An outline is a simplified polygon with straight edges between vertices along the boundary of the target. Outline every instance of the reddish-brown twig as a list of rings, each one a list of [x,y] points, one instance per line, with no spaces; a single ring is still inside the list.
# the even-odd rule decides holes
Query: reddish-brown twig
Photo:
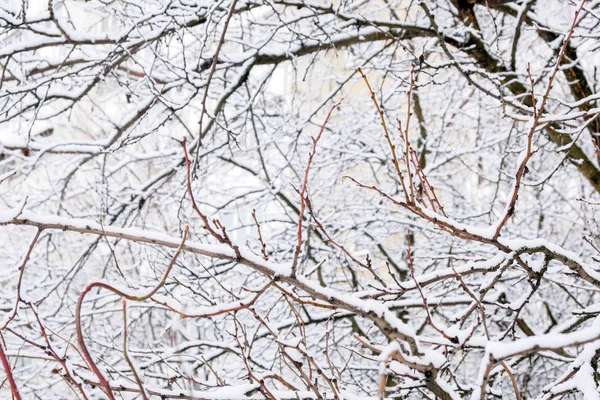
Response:
[[[304,176],[304,180],[300,194],[301,203],[300,206],[300,210],[298,220],[297,243],[292,263],[291,269],[292,277],[296,273],[299,255],[301,250],[303,241],[302,237],[304,213],[306,207],[306,203],[305,199],[307,188],[310,169],[317,149],[317,145],[334,110],[339,107],[343,99],[332,106],[327,115],[317,137],[312,139],[313,143],[313,147],[308,160]]]
[[[375,94],[366,76],[360,68],[358,70],[366,84],[370,94],[370,97],[374,104],[377,110],[381,123],[384,133],[386,139],[392,155],[392,161],[394,165],[397,175],[402,187],[405,197],[407,203],[411,203],[410,202],[407,189],[404,181],[404,177],[400,169],[399,162],[396,154],[395,145],[394,145],[388,130],[383,111],[377,102]]]
[[[45,348],[44,346],[33,341],[29,341],[15,332],[8,330],[13,334],[20,338],[24,341],[38,347],[48,355],[54,358],[62,367],[62,374],[58,368],[53,370],[53,373],[57,373],[59,375],[66,381],[74,386],[78,389],[83,400],[88,400],[88,397],[85,392],[80,381],[75,379],[68,363],[66,356],[65,356],[69,348],[70,342],[65,340],[67,345],[62,356],[57,353],[50,340],[47,333],[46,328],[43,324],[34,304],[28,303],[31,311],[34,315],[38,323],[41,334],[45,342]],[[51,333],[60,338],[60,336],[53,332]]]
[[[405,144],[405,160],[407,168],[407,173],[409,181],[410,195],[410,202],[411,204],[415,202],[414,186],[410,163],[410,153],[411,147],[409,137],[409,131],[411,116],[412,115],[411,108],[412,91],[415,84],[414,77],[414,73],[415,67],[413,64],[410,74],[410,80],[409,89],[407,95],[408,104],[407,105],[407,117],[406,124],[403,135]],[[402,135],[402,127],[400,123],[399,126],[400,132]]]
[[[184,138],[181,143],[183,147],[186,164],[187,172],[187,186],[193,208],[196,213],[201,219],[203,223],[205,229],[221,243],[225,243],[225,238],[223,237],[213,229],[208,218],[199,208],[196,202],[193,192],[191,182],[191,163],[187,149],[186,142],[187,144],[187,138]]]
[[[15,400],[21,400],[21,397],[13,376],[10,364],[4,350],[4,346],[2,344],[3,338],[0,338],[0,359],[3,365],[11,390],[12,395]]]
[[[560,65],[567,51],[567,47],[577,25],[579,15],[582,10],[586,0],[583,0],[576,12],[571,26],[568,33],[564,39],[562,46],[553,69],[551,73],[539,107],[534,94],[534,81],[532,77],[529,62],[527,68],[527,72],[530,80],[532,101],[533,105],[533,119],[527,138],[527,142],[525,154],[518,167],[515,177],[515,183],[513,187],[512,193],[503,215],[497,224],[494,236],[495,239],[499,237],[502,229],[514,213],[522,178],[526,172],[528,162],[534,154],[533,147],[533,137],[534,133],[539,126],[543,124],[540,120],[542,116],[553,85],[554,80],[557,74],[560,69]]]
[[[259,242],[261,246],[261,252],[265,261],[268,261],[269,258],[266,251],[266,245],[264,241],[262,236],[260,224],[256,216],[256,210],[254,209],[253,208],[252,215],[257,227],[258,235]]]
[[[190,227],[186,227],[182,241],[165,272],[161,280],[151,291],[144,295],[138,296],[128,294],[104,282],[92,282],[81,292],[76,307],[76,314],[75,319],[77,336],[80,349],[85,360],[98,378],[106,393],[110,400],[115,400],[110,385],[97,366],[90,354],[85,343],[81,321],[81,310],[86,295],[93,289],[97,287],[106,289],[124,298],[134,301],[143,301],[151,297],[165,284],[169,274],[182,250],[187,239],[187,235]]]
[[[37,232],[32,240],[25,256],[22,263],[19,267],[19,276],[16,289],[16,297],[14,306],[12,311],[5,323],[0,329],[3,329],[7,327],[9,323],[13,320],[17,313],[21,299],[21,287],[26,265],[31,256],[33,250],[43,230],[43,229],[38,228]]]
[[[234,13],[236,5],[238,0],[234,0],[230,6],[230,8],[224,24],[223,30],[213,57],[210,71],[207,80],[205,89],[202,100],[202,108],[200,112],[200,116],[198,124],[199,126],[199,133],[198,137],[201,141],[204,135],[203,134],[202,127],[203,117],[206,112],[206,106],[210,85],[216,70],[217,65],[220,52],[225,41],[226,32],[227,32],[230,21]],[[199,151],[196,152],[196,157],[198,157]],[[197,162],[198,158],[196,158]]]
[[[323,225],[318,219],[312,207],[311,202],[307,195],[306,202],[309,212],[318,229],[322,232],[326,239],[326,243],[330,243],[334,246],[340,249],[342,252],[359,266],[368,270],[373,276],[383,287],[387,287],[387,285],[383,279],[376,273],[372,266],[371,261],[368,254],[366,260],[366,264],[362,263],[355,257],[352,254],[346,247],[340,244],[332,238],[329,234],[325,229]]]
[[[193,209],[201,219],[206,230],[221,243],[224,243],[228,245],[234,250],[237,259],[241,259],[241,254],[238,246],[234,245],[230,239],[225,228],[218,219],[212,220],[217,229],[220,229],[222,233],[218,233],[215,229],[213,229],[208,218],[200,209],[195,199],[192,188],[191,181],[192,181],[191,174],[191,163],[186,145],[187,138],[184,138],[181,142],[184,150],[184,154],[186,162],[187,178],[187,186]]]
[[[422,300],[424,309],[427,315],[427,319],[431,327],[441,335],[448,340],[453,343],[457,343],[458,339],[455,337],[451,337],[446,334],[443,330],[436,325],[431,314],[427,300],[427,299],[416,277],[415,269],[414,265],[414,261],[409,240],[407,243],[407,259],[411,274],[413,280]]]

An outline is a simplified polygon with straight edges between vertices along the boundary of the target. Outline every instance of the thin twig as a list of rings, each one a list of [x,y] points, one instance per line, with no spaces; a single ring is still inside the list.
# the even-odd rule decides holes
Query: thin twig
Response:
[[[115,400],[115,398],[110,385],[92,358],[87,348],[83,335],[83,330],[81,324],[81,310],[85,297],[93,288],[98,287],[106,289],[124,298],[134,301],[143,301],[151,297],[165,284],[170,272],[182,250],[187,239],[187,235],[190,227],[186,227],[182,241],[166,270],[161,280],[151,291],[144,295],[139,296],[128,294],[104,282],[94,282],[88,285],[81,293],[77,302],[75,319],[78,341],[83,357],[98,378],[106,393],[110,400]]]
[[[370,97],[376,108],[383,128],[385,137],[386,139],[392,155],[392,159],[397,175],[402,187],[405,196],[406,202],[410,204],[410,201],[404,180],[404,177],[400,169],[399,162],[396,153],[395,146],[393,143],[386,124],[385,119],[384,113],[376,99],[375,94],[366,76],[360,67],[358,70],[366,84],[370,94]]]
[[[131,370],[137,384],[140,389],[140,393],[144,400],[149,400],[145,392],[143,384],[139,376],[133,363],[128,354],[127,347],[128,334],[127,327],[127,304],[125,299],[122,300],[123,308],[123,351],[124,357]]]
[[[264,241],[262,236],[260,224],[256,216],[256,211],[257,210],[253,209],[252,214],[252,216],[256,224],[258,233],[259,242],[261,246],[261,252],[265,261],[268,261],[269,258],[266,251],[266,245]]]
[[[10,386],[12,395],[15,400],[22,400],[17,386],[14,379],[10,364],[4,350],[2,343],[4,341],[3,338],[0,338],[0,359],[2,363],[7,378]]]
[[[298,219],[297,242],[291,269],[292,275],[296,274],[297,267],[299,256],[302,246],[303,240],[302,235],[304,214],[306,206],[306,202],[305,198],[307,189],[309,174],[313,159],[316,153],[318,143],[321,138],[327,124],[334,110],[339,107],[343,99],[332,106],[327,115],[317,137],[312,139],[313,143],[313,147],[308,160],[304,176],[304,180],[300,194],[301,203],[300,206],[300,210]]]
[[[214,55],[213,54],[213,58],[210,71],[207,80],[205,89],[202,100],[202,107],[200,112],[200,116],[198,124],[199,126],[199,134],[198,138],[201,142],[203,133],[202,128],[203,117],[206,112],[206,104],[208,96],[210,85],[216,70],[219,55],[222,47],[224,43],[227,30],[231,19],[234,13],[235,7],[238,1],[239,0],[233,0],[231,5],[226,19],[224,25],[223,30]],[[196,153],[194,165],[196,166],[198,162],[200,152],[196,150]],[[199,144],[196,148],[197,149],[201,148]]]

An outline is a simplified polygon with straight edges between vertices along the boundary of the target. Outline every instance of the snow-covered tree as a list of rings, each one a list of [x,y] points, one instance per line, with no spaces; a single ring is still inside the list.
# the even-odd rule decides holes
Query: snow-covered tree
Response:
[[[422,399],[509,399],[600,398],[600,70],[600,0],[6,0],[0,4],[0,368],[2,398],[25,399]]]

